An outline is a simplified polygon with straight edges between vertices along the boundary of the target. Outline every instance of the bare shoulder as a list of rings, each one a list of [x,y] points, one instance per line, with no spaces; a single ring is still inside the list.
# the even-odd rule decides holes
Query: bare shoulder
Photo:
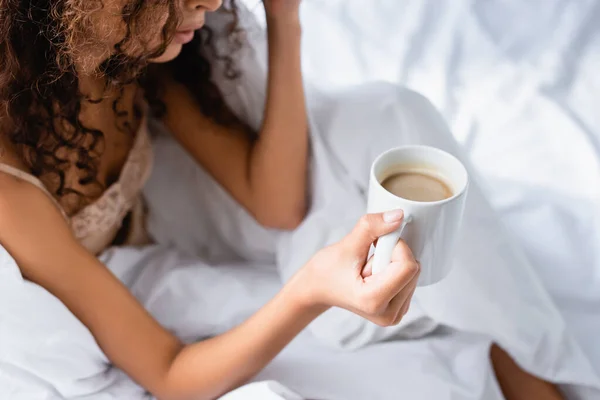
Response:
[[[77,243],[68,224],[59,210],[47,194],[37,186],[6,173],[0,172],[0,243],[15,259],[21,268],[23,273],[34,272],[30,269],[43,268],[57,252],[63,252],[69,248],[73,249]]]
[[[0,223],[0,239],[6,223],[10,225],[11,221],[29,219],[37,217],[42,217],[47,213],[49,218],[53,214],[57,214],[64,220],[60,212],[49,197],[43,190],[29,182],[12,175],[0,171]]]
[[[39,188],[12,175],[0,171],[0,238],[2,237],[2,233],[10,222],[24,212],[29,203],[39,203],[37,191],[46,196]]]

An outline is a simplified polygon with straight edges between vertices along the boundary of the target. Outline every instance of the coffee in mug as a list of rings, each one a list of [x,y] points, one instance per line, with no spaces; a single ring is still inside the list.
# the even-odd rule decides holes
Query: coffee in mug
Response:
[[[429,202],[440,201],[452,197],[453,193],[451,187],[437,171],[430,169],[409,166],[397,168],[399,171],[390,175],[382,180],[381,185],[389,192],[399,197],[409,200],[423,202]]]

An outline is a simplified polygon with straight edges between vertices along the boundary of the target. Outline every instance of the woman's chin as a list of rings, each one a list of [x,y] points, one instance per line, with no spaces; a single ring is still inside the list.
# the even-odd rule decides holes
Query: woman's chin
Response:
[[[151,63],[166,63],[171,61],[175,59],[181,52],[183,45],[179,43],[175,42],[171,42],[165,51],[162,55],[154,59],[150,60]]]

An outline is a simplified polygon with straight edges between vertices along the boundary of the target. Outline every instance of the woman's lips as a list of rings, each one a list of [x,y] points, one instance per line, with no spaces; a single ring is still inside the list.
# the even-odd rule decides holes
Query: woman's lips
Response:
[[[204,21],[200,21],[193,24],[184,24],[181,28],[177,30],[174,37],[174,41],[180,44],[184,44],[188,43],[193,40],[195,31],[201,29],[204,25]]]
[[[193,30],[182,30],[176,32],[173,40],[178,43],[181,44],[185,44],[190,42],[193,40],[195,31]]]

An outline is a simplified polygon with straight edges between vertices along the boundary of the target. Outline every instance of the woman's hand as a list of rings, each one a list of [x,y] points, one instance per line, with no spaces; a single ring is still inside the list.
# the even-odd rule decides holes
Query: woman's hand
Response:
[[[382,214],[372,214],[364,216],[349,235],[340,242],[322,250],[297,274],[296,279],[304,300],[307,304],[324,307],[333,306],[344,308],[364,317],[381,326],[388,326],[398,324],[407,311],[416,286],[420,270],[419,264],[406,244],[400,240],[394,251],[391,264],[380,273],[371,276],[370,265],[366,260],[371,245],[378,237],[392,232],[400,226],[403,216],[401,210]]]

